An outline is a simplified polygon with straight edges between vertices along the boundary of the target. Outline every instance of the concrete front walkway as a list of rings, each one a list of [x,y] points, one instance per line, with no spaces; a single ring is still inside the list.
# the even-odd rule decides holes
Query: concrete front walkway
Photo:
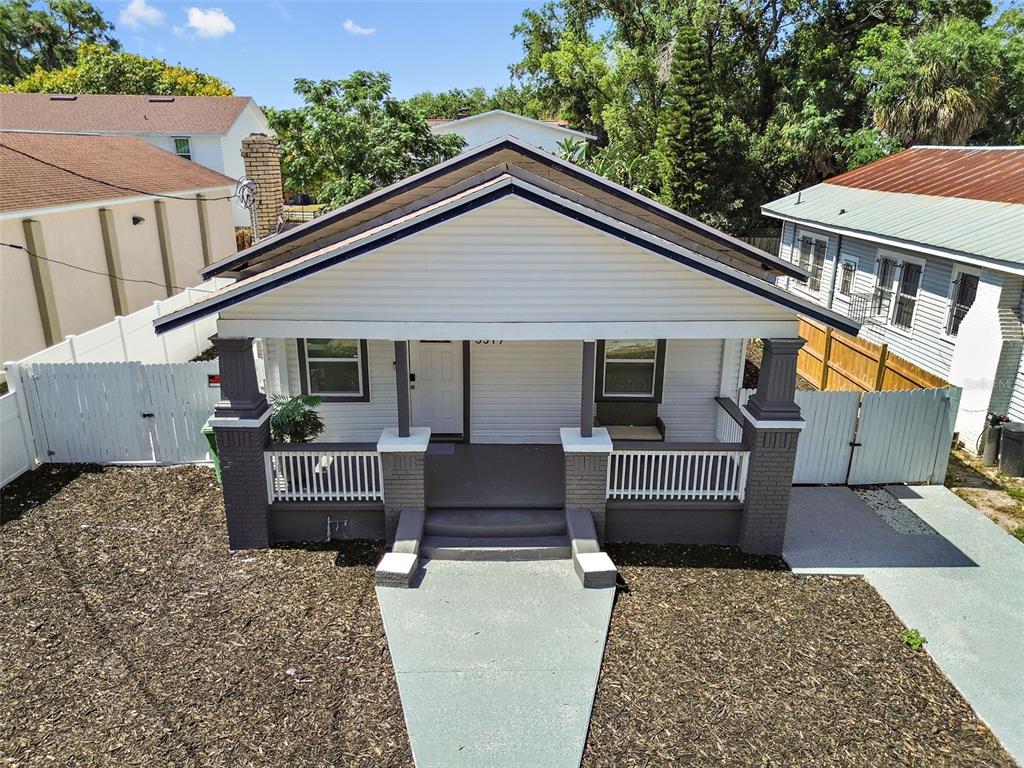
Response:
[[[436,768],[441,766],[577,768],[581,761],[614,598],[614,588],[583,590],[569,560],[538,562],[427,561],[413,589],[376,588],[417,768]]]
[[[919,629],[927,639],[927,651],[1018,762],[1024,762],[1024,546],[943,486],[892,486],[887,488],[940,535],[899,534],[848,488],[793,488],[784,557],[795,573],[863,575],[885,599],[906,626]]]

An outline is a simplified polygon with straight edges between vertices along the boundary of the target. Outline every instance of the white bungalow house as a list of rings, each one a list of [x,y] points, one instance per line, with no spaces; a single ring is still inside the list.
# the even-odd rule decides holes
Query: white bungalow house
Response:
[[[384,535],[410,557],[563,557],[595,553],[599,541],[624,540],[738,544],[751,552],[781,553],[797,437],[803,422],[794,400],[798,313],[855,333],[858,324],[774,285],[777,276],[806,277],[802,269],[512,137],[504,136],[210,266],[203,275],[233,276],[235,283],[156,323],[160,333],[216,312],[223,396],[212,424],[218,436],[231,547],[261,547],[278,540]],[[269,393],[322,395],[323,443],[271,445],[266,396],[257,389],[252,339],[260,339]],[[744,407],[737,405],[746,338],[766,340],[758,390]],[[726,442],[730,419],[743,424],[742,442]]]
[[[595,136],[570,128],[566,122],[561,120],[537,120],[503,110],[496,109],[474,115],[461,114],[455,120],[431,119],[427,121],[432,132],[438,135],[455,134],[464,138],[467,150],[507,135],[515,137],[524,142],[551,153],[558,153],[558,144],[566,139],[585,142],[596,140]]]
[[[956,427],[965,445],[973,449],[988,411],[1024,421],[1024,368],[1022,364],[1022,282],[1024,278],[1024,147],[914,147],[765,205],[762,212],[783,222],[780,258],[807,269],[808,279],[784,278],[779,283],[793,294],[862,323],[860,337],[888,345],[893,352],[963,389]]]
[[[133,136],[225,175],[236,181],[246,174],[241,152],[243,139],[253,133],[272,135],[265,115],[251,97],[90,94],[0,93],[0,129],[28,132],[122,136]],[[235,205],[233,214],[235,227],[250,226],[249,212]]]

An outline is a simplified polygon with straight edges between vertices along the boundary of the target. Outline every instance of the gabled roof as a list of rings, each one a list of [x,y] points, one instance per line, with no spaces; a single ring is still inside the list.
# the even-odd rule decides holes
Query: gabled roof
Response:
[[[0,129],[60,133],[83,133],[136,134],[141,133],[190,135],[227,133],[245,107],[253,101],[250,97],[220,96],[103,95],[97,94],[0,93]]]
[[[903,247],[970,263],[986,263],[1016,271],[1024,262],[1024,148],[914,147],[762,206],[765,215],[805,223],[896,247]]]
[[[201,272],[205,278],[220,274],[250,274],[278,261],[294,258],[385,218],[400,215],[427,203],[431,198],[488,176],[507,172],[529,182],[549,187],[558,194],[581,197],[614,211],[616,216],[709,257],[752,273],[774,273],[806,278],[806,273],[792,264],[571,163],[534,147],[513,137],[505,136],[477,147],[290,230],[258,242],[248,249],[209,266]]]
[[[516,195],[583,224],[674,261],[780,305],[855,334],[859,326],[848,319],[776,287],[773,283],[731,267],[625,223],[579,201],[564,197],[505,173],[457,191],[426,206],[352,235],[250,275],[186,308],[158,319],[154,324],[159,334],[235,305],[412,235],[424,229],[452,219],[509,195]]]
[[[553,129],[564,134],[569,137],[587,140],[596,140],[596,136],[570,128],[567,122],[563,120],[538,120],[504,110],[495,109],[461,118],[437,120],[428,119],[427,123],[432,129],[451,129],[451,132],[457,132],[458,127],[477,122],[482,122],[489,118],[499,116],[532,125]]]
[[[221,187],[234,187],[235,181],[224,175],[160,149],[137,137],[0,132],[0,213],[51,208],[159,193],[164,194]]]

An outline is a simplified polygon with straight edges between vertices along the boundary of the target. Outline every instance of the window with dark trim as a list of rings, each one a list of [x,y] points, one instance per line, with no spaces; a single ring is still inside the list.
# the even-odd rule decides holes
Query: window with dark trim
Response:
[[[189,137],[173,137],[174,151],[176,155],[185,159],[190,160],[192,159],[192,153],[190,139]]]
[[[979,282],[979,275],[963,272],[959,272],[953,282],[952,287],[951,304],[947,321],[946,331],[949,336],[957,336],[961,322],[975,301]]]
[[[877,260],[876,269],[876,285],[872,300],[872,315],[887,317],[891,307],[893,291],[892,285],[897,265],[892,258],[882,256]]]
[[[303,393],[320,396],[327,402],[369,401],[368,353],[366,340],[310,338],[298,340],[301,388]]]
[[[664,374],[665,340],[645,339],[599,341],[597,347],[597,368],[595,380],[596,398],[601,401],[615,401],[620,400],[661,402]]]
[[[827,239],[801,235],[799,241],[798,266],[809,273],[809,279],[800,282],[810,290],[816,292],[820,290],[822,276],[827,246]]]
[[[838,291],[840,295],[847,297],[851,297],[856,270],[856,263],[844,260],[841,265],[840,279]]]

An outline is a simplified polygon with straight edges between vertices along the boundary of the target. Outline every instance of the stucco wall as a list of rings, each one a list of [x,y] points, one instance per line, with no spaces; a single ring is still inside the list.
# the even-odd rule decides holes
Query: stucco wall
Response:
[[[165,288],[153,197],[64,209],[30,217],[39,222],[46,258],[57,261],[41,262],[49,272],[60,337],[81,333],[114,318],[115,314],[99,215],[101,207],[112,211],[120,257],[127,312],[134,311],[168,295]],[[0,360],[16,360],[44,348],[46,344],[27,253],[5,248],[0,263]],[[187,287],[201,283],[197,272],[203,261],[196,201],[163,199],[167,211],[176,285]],[[234,228],[229,200],[206,201],[212,261],[235,252]],[[3,242],[25,244],[22,218],[15,212],[0,220]],[[232,188],[206,190],[207,197],[221,197],[232,193]],[[142,223],[132,224],[132,216],[142,217]],[[68,262],[81,270],[55,262]]]

